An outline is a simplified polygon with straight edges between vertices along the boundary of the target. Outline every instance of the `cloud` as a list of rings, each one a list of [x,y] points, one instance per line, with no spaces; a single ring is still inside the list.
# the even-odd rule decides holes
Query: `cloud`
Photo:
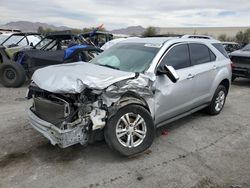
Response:
[[[236,12],[232,11],[222,11],[218,13],[218,16],[224,16],[222,17],[229,16],[236,15]]]
[[[105,27],[109,29],[113,29],[131,25],[154,26],[164,27],[195,26],[249,26],[250,12],[250,0],[211,0],[209,1],[193,0],[188,1],[184,0],[143,0],[139,1],[129,0],[124,0],[120,1],[114,0],[59,0],[6,0],[1,0],[0,5],[0,23],[2,24],[11,21],[25,20],[29,21],[42,22],[58,25],[58,24],[78,28],[94,26],[104,22]]]

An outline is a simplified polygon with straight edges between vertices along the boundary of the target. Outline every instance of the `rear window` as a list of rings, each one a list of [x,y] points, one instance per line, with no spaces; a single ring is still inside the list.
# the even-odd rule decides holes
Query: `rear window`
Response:
[[[216,57],[214,53],[209,49],[209,50],[211,61],[215,61],[216,59]]]
[[[219,51],[227,58],[229,58],[229,57],[225,49],[221,43],[213,43],[215,44],[211,44]]]
[[[211,57],[210,57],[211,55],[209,50],[208,47],[202,44],[189,44],[191,60],[192,65],[197,65],[209,62],[211,62]]]

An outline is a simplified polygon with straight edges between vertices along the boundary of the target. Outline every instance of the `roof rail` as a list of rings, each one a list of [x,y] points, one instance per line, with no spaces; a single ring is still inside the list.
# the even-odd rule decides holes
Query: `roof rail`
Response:
[[[152,37],[181,37],[184,35],[176,34],[158,34],[151,36]]]
[[[213,39],[213,37],[205,35],[184,35],[180,38],[187,38],[200,39]]]

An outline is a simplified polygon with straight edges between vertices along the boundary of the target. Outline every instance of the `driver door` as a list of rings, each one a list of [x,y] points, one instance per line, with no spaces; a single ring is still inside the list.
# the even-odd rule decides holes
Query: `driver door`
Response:
[[[186,112],[193,108],[192,100],[194,99],[193,94],[194,86],[194,82],[191,64],[190,61],[189,49],[187,44],[178,44],[173,46],[165,55],[161,61],[159,66],[163,66],[167,64],[168,66],[172,66],[176,71],[179,77],[180,77],[178,81],[174,83],[165,75],[158,75],[156,79],[155,107],[155,123],[158,124],[176,116]]]

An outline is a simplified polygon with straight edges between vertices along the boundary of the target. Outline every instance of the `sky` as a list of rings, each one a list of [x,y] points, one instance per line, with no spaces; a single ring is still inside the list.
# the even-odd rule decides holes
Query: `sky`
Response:
[[[211,27],[234,26],[250,26],[250,0],[164,0],[83,0],[0,0],[0,25],[4,24],[11,21],[25,21],[40,22],[62,26],[62,25],[74,28],[92,27],[103,23],[105,28],[110,29],[108,30],[140,25],[146,27],[150,26],[165,27]]]

